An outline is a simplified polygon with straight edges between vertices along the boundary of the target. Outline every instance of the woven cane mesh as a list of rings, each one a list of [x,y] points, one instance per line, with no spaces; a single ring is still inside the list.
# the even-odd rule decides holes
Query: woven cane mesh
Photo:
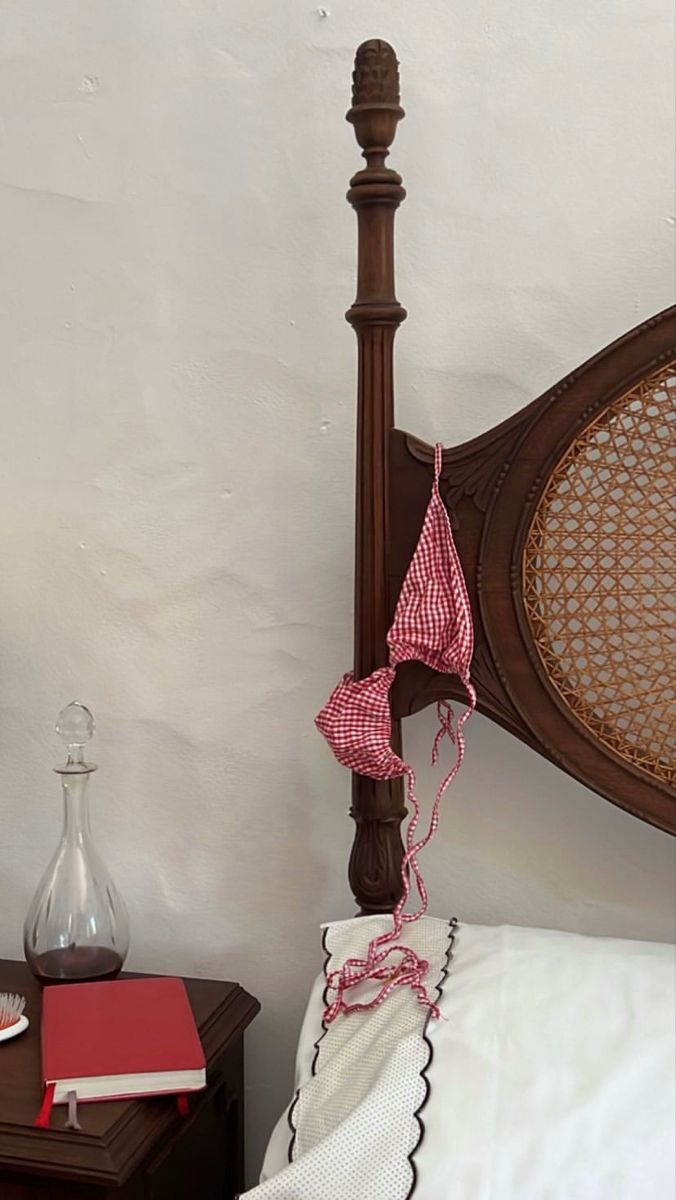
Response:
[[[549,480],[529,530],[523,558],[523,595],[533,639],[548,677],[576,718],[602,743],[626,761],[663,783],[674,782],[676,728],[673,718],[674,605],[673,484],[671,473],[674,459],[673,421],[676,408],[676,362],[642,381],[608,407],[572,444]]]

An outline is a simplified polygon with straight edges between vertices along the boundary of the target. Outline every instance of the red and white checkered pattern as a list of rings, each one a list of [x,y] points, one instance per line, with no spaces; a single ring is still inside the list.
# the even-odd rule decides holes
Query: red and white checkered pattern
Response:
[[[382,780],[403,775],[408,771],[407,766],[391,747],[391,715],[389,694],[395,675],[395,667],[385,667],[377,670],[365,679],[355,680],[352,672],[345,674],[314,722],[329,743],[337,760],[352,771]]]
[[[404,581],[388,639],[390,664],[357,681],[352,673],[345,674],[315,721],[340,763],[357,773],[381,780],[408,775],[408,800],[413,810],[406,834],[406,846],[402,866],[403,895],[393,914],[393,928],[370,943],[365,960],[351,959],[328,977],[329,990],[337,994],[327,1007],[324,1019],[329,1023],[341,1012],[360,1011],[381,1004],[396,986],[410,985],[420,1001],[438,1015],[423,982],[429,965],[410,949],[394,944],[405,923],[419,919],[427,911],[427,895],[416,857],[437,830],[441,797],[460,769],[464,755],[463,726],[475,708],[476,698],[469,672],[473,649],[473,628],[468,593],[439,486],[443,447],[435,446],[434,481],[419,540]],[[437,790],[427,834],[416,842],[414,838],[420,815],[413,770],[391,747],[391,712],[389,696],[397,664],[411,660],[421,661],[436,671],[458,674],[467,689],[469,704],[455,724],[452,707],[443,700],[437,707],[440,724],[433,746],[432,762],[436,764],[440,740],[446,733],[456,746],[456,762]],[[377,994],[368,1002],[348,1004],[345,999],[346,990],[368,979],[381,984]],[[421,907],[414,913],[403,913],[410,894],[410,872],[414,876]],[[400,955],[398,961],[387,963],[392,954]]]
[[[473,625],[466,584],[452,534],[449,517],[439,491],[439,477],[442,460],[442,445],[435,446],[434,480],[431,498],[425,516],[419,540],[404,581],[387,641],[392,665],[411,660],[421,661],[437,672],[456,674],[466,683],[473,652]]]

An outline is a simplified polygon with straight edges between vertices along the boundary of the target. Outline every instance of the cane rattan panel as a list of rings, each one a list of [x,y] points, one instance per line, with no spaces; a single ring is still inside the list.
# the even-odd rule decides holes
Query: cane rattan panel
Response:
[[[664,784],[674,780],[676,730],[674,722],[674,592],[673,502],[674,416],[676,409],[676,362],[633,387],[603,411],[570,447],[551,476],[537,509],[525,544],[523,590],[525,606],[534,641],[550,681],[577,720],[614,754]]]

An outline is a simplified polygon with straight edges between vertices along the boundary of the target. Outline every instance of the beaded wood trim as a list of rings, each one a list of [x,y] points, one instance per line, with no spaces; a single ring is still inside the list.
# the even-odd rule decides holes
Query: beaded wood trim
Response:
[[[554,469],[529,529],[523,554],[523,598],[533,640],[550,682],[579,722],[619,757],[664,784],[675,781],[676,725],[673,719],[674,683],[674,587],[673,500],[674,416],[676,412],[676,366],[675,362],[646,378],[608,406],[576,439]]]

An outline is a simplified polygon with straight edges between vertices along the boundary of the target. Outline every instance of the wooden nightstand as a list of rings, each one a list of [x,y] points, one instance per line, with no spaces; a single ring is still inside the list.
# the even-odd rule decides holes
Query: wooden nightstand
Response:
[[[25,1034],[0,1045],[0,1198],[8,1200],[179,1200],[198,1195],[200,1200],[232,1200],[244,1187],[243,1154],[243,1035],[261,1006],[236,983],[189,979],[185,981],[206,1055],[208,1088],[190,1098],[190,1116],[181,1119],[174,1100],[161,1098],[82,1105],[79,1114],[83,1132],[65,1130],[65,1110],[60,1105],[54,1111],[50,1130],[36,1129],[33,1124],[41,1102],[40,1043],[41,991],[24,963],[0,960],[0,991],[16,991],[26,996],[30,1028]]]

